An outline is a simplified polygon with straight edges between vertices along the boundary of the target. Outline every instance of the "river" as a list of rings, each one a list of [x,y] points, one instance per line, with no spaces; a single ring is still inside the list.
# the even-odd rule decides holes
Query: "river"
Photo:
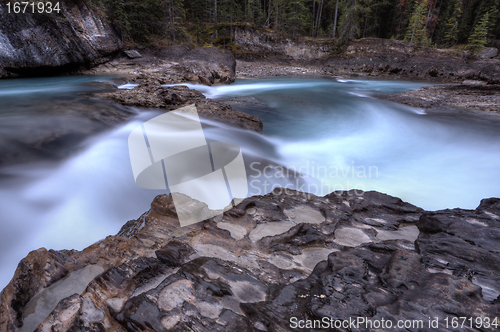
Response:
[[[400,198],[428,210],[459,207],[474,209],[484,197],[500,197],[500,128],[498,124],[451,115],[426,114],[424,110],[403,106],[377,99],[379,95],[397,93],[429,85],[421,82],[355,79],[272,78],[265,79],[237,80],[233,85],[213,86],[190,85],[212,98],[221,100],[237,97],[253,97],[252,101],[235,104],[235,108],[257,116],[264,121],[264,135],[247,132],[203,119],[203,125],[207,139],[213,141],[227,141],[238,144],[242,149],[248,173],[249,195],[264,194],[279,185],[323,195],[335,190],[356,189],[380,191]],[[0,148],[4,155],[0,169],[0,287],[4,287],[11,278],[17,264],[30,250],[42,247],[56,249],[81,249],[111,234],[116,234],[125,222],[138,217],[147,210],[153,198],[163,192],[138,188],[134,182],[128,153],[127,140],[129,133],[143,122],[158,115],[160,111],[123,107],[87,97],[84,93],[100,91],[107,88],[95,83],[110,78],[94,76],[74,76],[59,78],[22,79],[0,81]],[[96,116],[89,118],[86,111],[100,109],[130,117],[109,129],[101,128]],[[56,143],[47,145],[33,153],[33,147],[40,138]],[[63,139],[49,140],[52,135]]]

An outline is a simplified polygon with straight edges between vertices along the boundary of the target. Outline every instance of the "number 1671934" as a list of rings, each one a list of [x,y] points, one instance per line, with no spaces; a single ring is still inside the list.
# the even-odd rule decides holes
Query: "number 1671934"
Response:
[[[8,2],[7,7],[8,13],[20,14],[29,13],[35,14],[36,13],[42,14],[43,13],[51,13],[53,12],[58,13],[61,11],[60,7],[59,2],[54,3],[50,2]]]

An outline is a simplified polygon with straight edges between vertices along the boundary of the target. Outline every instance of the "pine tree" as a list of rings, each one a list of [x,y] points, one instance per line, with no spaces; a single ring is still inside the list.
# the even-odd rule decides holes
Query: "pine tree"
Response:
[[[125,8],[125,0],[105,0],[104,3],[107,8],[108,15],[115,25],[118,28],[122,38],[128,36],[130,29],[129,18]]]
[[[462,1],[460,0],[455,3],[454,11],[451,16],[446,23],[445,34],[443,39],[443,43],[447,46],[451,46],[456,45],[458,38],[459,29],[458,28],[458,22],[462,14]]]
[[[426,31],[425,24],[427,8],[427,0],[422,0],[415,5],[411,16],[409,21],[409,25],[407,29],[405,40],[409,41],[411,45],[416,45],[420,44],[423,46],[427,46],[429,43],[428,37]]]
[[[489,12],[489,22],[488,35],[487,39],[492,40],[496,39],[498,32],[500,29],[500,0],[496,0],[493,5],[493,6]]]
[[[489,23],[489,12],[487,12],[482,18],[479,23],[475,25],[473,32],[469,38],[468,43],[468,49],[474,53],[480,51],[484,48],[487,43]]]
[[[347,42],[355,38],[359,35],[359,13],[363,9],[358,0],[348,0],[344,3],[343,10],[343,14],[340,21],[339,26],[339,36]]]

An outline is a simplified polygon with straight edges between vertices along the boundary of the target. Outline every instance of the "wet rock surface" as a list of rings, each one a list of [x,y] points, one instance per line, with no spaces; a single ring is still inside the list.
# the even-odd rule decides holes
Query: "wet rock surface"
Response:
[[[99,94],[99,96],[112,100],[123,105],[172,110],[188,105],[195,104],[199,115],[206,118],[212,119],[238,127],[258,132],[262,132],[263,124],[259,118],[246,113],[234,110],[230,105],[207,98],[199,91],[183,86],[178,86],[162,87],[160,81],[149,78],[142,81],[138,86],[133,89],[123,89],[117,90],[113,93]]]
[[[456,331],[444,325],[445,317],[500,317],[498,277],[500,262],[500,199],[484,199],[476,210],[459,209],[428,212],[390,196],[375,192],[337,192],[321,197],[289,190],[276,189],[272,194],[248,198],[224,214],[180,229],[170,195],[157,196],[149,211],[136,220],[129,221],[116,236],[111,236],[80,252],[38,250],[31,253],[21,263],[14,278],[1,294],[0,331],[22,331],[22,324],[30,317],[26,308],[42,309],[33,303],[36,294],[49,287],[58,287],[73,274],[90,265],[102,267],[102,272],[90,282],[84,290],[60,300],[48,317],[39,318],[37,331],[291,331],[292,317],[304,320],[334,319],[339,322],[362,317],[373,320],[422,320],[425,327],[405,329],[409,331]],[[336,329],[340,331],[371,331],[364,325]],[[441,323],[437,329],[428,328],[429,317],[438,318]],[[478,330],[466,327],[464,331]]]

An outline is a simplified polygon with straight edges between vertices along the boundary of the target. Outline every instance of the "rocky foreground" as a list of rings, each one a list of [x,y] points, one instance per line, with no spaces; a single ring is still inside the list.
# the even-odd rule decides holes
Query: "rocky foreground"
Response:
[[[500,199],[484,199],[476,210],[457,209],[429,212],[390,196],[376,192],[337,192],[321,197],[289,190],[276,189],[272,194],[248,198],[225,214],[180,229],[171,197],[166,195],[158,196],[153,202],[150,210],[136,220],[129,221],[117,235],[108,237],[81,251],[57,251],[41,249],[32,252],[21,261],[12,281],[1,293],[0,331],[291,331],[295,320],[316,320],[347,321],[361,317],[373,320],[421,320],[424,328],[409,328],[405,331],[458,331],[444,323],[454,317],[491,318],[500,317]],[[351,326],[338,331],[370,331],[365,325]],[[461,331],[488,331],[494,329],[465,326]],[[440,322],[438,328],[429,328],[429,317]],[[319,331],[307,327],[304,331]]]

